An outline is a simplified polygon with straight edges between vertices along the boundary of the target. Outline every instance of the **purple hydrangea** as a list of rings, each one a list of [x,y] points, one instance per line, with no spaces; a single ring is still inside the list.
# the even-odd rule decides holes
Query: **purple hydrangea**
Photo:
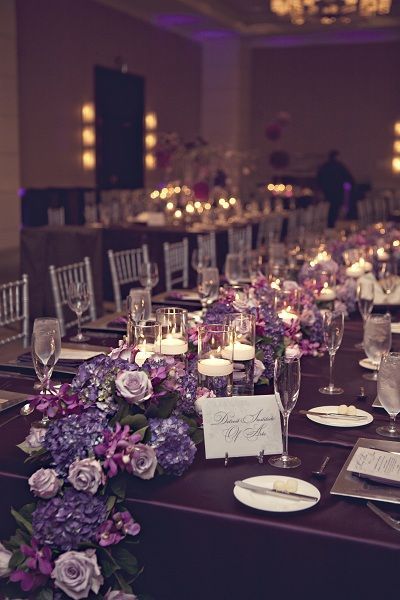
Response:
[[[174,415],[166,419],[158,419],[160,418],[149,419],[149,425],[151,436],[149,444],[155,449],[158,462],[167,474],[171,474],[179,476],[192,464],[196,451],[196,447],[189,435],[189,425]]]
[[[51,453],[54,465],[58,473],[64,477],[67,475],[69,466],[77,459],[85,458],[92,454],[93,447],[99,443],[103,438],[103,434],[107,424],[107,420],[106,416],[102,411],[92,408],[79,415],[73,414],[60,419],[51,421],[48,427],[44,443],[45,448]]]
[[[197,398],[197,373],[192,373],[187,376],[182,393],[179,396],[175,410],[176,414],[185,414],[190,415],[195,412],[195,402]]]
[[[107,509],[104,499],[84,492],[79,492],[72,488],[67,488],[63,496],[57,496],[47,501],[40,501],[32,516],[33,534],[39,544],[65,551],[78,548],[79,544],[86,541],[95,541],[99,526],[107,519]]]

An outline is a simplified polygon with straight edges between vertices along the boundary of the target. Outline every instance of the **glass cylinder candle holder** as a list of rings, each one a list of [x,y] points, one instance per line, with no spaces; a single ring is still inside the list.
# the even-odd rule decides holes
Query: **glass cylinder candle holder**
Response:
[[[156,353],[160,353],[161,331],[161,325],[157,321],[151,320],[140,322],[133,327],[133,335],[132,344],[137,351],[135,358],[135,362],[140,368],[145,361]]]
[[[336,298],[336,275],[330,272],[323,270],[318,270],[317,268],[315,275],[315,298],[318,303],[322,308],[326,308],[332,310],[334,305],[334,302]]]
[[[300,306],[300,297],[299,288],[296,288],[288,290],[290,289],[281,290],[277,292],[276,301],[276,308],[278,316],[284,323],[289,324],[295,321],[299,318]]]
[[[214,392],[217,397],[225,397],[232,396],[233,386],[233,355],[234,333],[233,328],[227,324],[204,324],[199,326],[198,331],[198,361],[197,365],[198,373],[198,383],[200,387],[204,387]]]
[[[222,349],[221,356],[228,359],[232,354],[234,371],[233,372],[233,395],[253,395],[254,391],[254,373],[255,351],[255,316],[242,313],[234,313],[226,316],[226,323],[232,327],[234,334],[234,341],[232,346],[230,345]]]
[[[187,329],[188,317],[187,310],[179,308],[160,308],[156,310],[156,319],[161,328],[160,339],[160,353],[165,355],[174,356],[179,356],[184,355],[188,352]]]

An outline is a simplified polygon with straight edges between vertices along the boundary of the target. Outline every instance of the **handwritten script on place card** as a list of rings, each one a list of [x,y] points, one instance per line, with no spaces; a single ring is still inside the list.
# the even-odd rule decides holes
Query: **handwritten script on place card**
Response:
[[[352,458],[346,470],[367,476],[374,477],[395,482],[400,483],[400,455],[374,449],[359,447]]]
[[[282,452],[282,438],[280,416],[276,401],[273,395],[265,396],[246,396],[222,398],[207,398],[202,401],[202,408],[206,458],[223,458],[227,452],[230,457],[249,456],[254,456],[259,454],[262,449],[265,454],[278,454]]]

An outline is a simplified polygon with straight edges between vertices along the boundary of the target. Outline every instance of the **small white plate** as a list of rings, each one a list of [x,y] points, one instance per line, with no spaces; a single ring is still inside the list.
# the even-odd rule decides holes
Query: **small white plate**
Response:
[[[364,368],[375,371],[376,369],[376,367],[372,361],[368,358],[362,358],[364,359],[359,360],[359,365]]]
[[[391,332],[395,334],[400,334],[400,322],[395,322],[397,323],[391,323]]]
[[[275,475],[264,475],[244,479],[243,481],[263,487],[273,489],[274,480],[292,480],[297,481],[298,486],[296,492],[299,493],[317,497],[318,500],[300,500],[288,499],[277,496],[277,497],[266,495],[235,486],[233,492],[237,500],[250,507],[260,510],[274,512],[296,512],[310,508],[319,502],[320,496],[320,492],[315,486],[303,480],[290,477]]]
[[[367,425],[373,421],[373,416],[369,413],[363,410],[356,408],[356,416],[363,416],[368,417],[362,420],[341,419],[336,417],[329,418],[329,417],[314,416],[310,414],[306,414],[307,418],[314,422],[325,425],[333,427],[358,427]],[[339,410],[337,405],[335,406],[327,406],[315,407],[309,410],[313,411],[328,413],[335,413]]]

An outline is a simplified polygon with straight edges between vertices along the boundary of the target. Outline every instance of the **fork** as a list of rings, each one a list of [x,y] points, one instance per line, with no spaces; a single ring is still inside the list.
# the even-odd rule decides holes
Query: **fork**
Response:
[[[372,502],[368,501],[366,505],[373,512],[378,516],[387,524],[395,530],[400,532],[400,520],[396,519],[392,517],[387,513],[383,511],[374,504]]]

